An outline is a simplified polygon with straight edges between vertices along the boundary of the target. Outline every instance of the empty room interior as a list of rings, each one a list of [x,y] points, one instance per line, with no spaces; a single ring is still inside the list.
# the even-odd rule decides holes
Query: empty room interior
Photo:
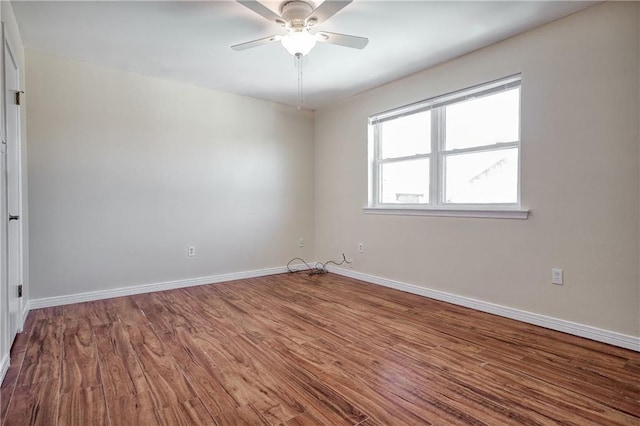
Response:
[[[0,134],[0,424],[10,426],[37,425],[640,425],[640,2],[605,1],[388,1],[380,0],[54,1],[0,1],[3,47]]]

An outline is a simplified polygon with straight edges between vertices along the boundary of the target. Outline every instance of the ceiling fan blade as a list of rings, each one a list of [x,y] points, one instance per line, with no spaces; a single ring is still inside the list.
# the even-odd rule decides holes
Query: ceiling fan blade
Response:
[[[361,49],[367,46],[369,39],[365,37],[356,36],[343,34],[327,32],[320,32],[315,35],[318,41],[352,48]]]
[[[352,2],[354,0],[326,0],[318,6],[306,19],[307,22],[313,22],[313,25],[319,24],[325,21]]]
[[[274,22],[280,20],[281,22],[282,17],[274,12],[272,10],[255,0],[237,0],[239,3],[265,18],[266,19]]]
[[[260,46],[268,44],[277,41],[281,40],[282,36],[278,35],[273,35],[268,37],[267,37],[247,42],[238,44],[231,46],[232,50],[240,51]]]

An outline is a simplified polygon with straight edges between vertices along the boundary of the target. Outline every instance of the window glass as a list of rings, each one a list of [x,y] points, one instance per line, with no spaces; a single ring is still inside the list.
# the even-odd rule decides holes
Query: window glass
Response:
[[[395,158],[429,153],[431,141],[431,111],[422,112],[386,121],[380,124],[382,159]]]
[[[462,203],[466,204],[483,203],[517,203],[518,161],[518,148],[512,148],[480,152],[448,155],[444,156],[445,182],[444,203]]]
[[[386,163],[381,166],[382,184],[381,203],[387,203],[414,204],[424,204],[429,202],[429,158]]]
[[[493,144],[503,142],[511,142],[519,140],[519,88],[466,101],[447,106],[445,115],[446,125],[446,150],[459,149]]]

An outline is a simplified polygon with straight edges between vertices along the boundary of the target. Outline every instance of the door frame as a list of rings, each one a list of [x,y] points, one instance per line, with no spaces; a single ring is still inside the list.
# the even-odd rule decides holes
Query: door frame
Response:
[[[10,267],[9,256],[9,226],[8,215],[12,213],[21,217],[18,223],[17,247],[15,248],[17,257],[16,285],[24,284],[24,255],[23,250],[24,244],[23,187],[22,146],[22,124],[21,111],[18,105],[17,110],[15,136],[15,156],[9,157],[8,124],[7,110],[10,100],[7,94],[7,75],[6,71],[7,61],[11,61],[16,68],[16,91],[20,91],[21,79],[21,71],[20,64],[15,55],[15,49],[5,26],[2,22],[2,39],[3,43],[2,58],[2,88],[3,92],[2,113],[2,143],[4,151],[4,184],[2,188],[3,193],[4,208],[0,217],[2,221],[3,230],[0,242],[3,246],[2,261],[4,268],[2,279],[7,283],[5,292],[6,300],[5,304],[7,311],[5,338],[9,350],[14,336],[10,336],[11,330],[11,319],[9,315],[10,292],[14,289],[9,281],[9,271]],[[16,162],[14,166],[16,178],[16,206],[17,212],[9,212],[9,186],[10,182],[8,174],[10,158],[14,158]],[[16,333],[22,332],[24,325],[24,296],[17,298]]]
[[[6,216],[7,204],[5,187],[6,163],[6,153],[5,102],[5,93],[4,89],[5,85],[4,48],[6,36],[5,23],[0,21],[0,27],[2,43],[3,48],[1,54],[1,70],[0,68],[2,90],[0,106],[1,121],[0,122],[0,148],[1,152],[0,157],[0,349],[2,352],[0,355],[0,377],[4,377],[4,374],[9,366],[9,354],[10,350],[9,337],[9,315],[8,292],[7,253],[7,233],[8,229]]]

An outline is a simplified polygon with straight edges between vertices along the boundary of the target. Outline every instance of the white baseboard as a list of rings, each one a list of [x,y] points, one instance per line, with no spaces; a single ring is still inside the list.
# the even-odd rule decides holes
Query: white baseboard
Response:
[[[0,384],[2,383],[6,374],[8,370],[10,361],[9,358],[9,354],[7,353],[2,356],[2,360],[0,362]]]
[[[367,282],[446,302],[505,317],[605,343],[629,349],[640,352],[640,338],[569,321],[504,306],[466,297],[362,273],[337,267],[329,267],[330,272]],[[216,283],[283,273],[287,272],[287,266],[277,267],[234,273],[140,285],[105,290],[28,300],[23,309],[23,322],[31,309],[36,309],[145,293]],[[299,269],[305,265],[292,265],[292,269]],[[8,368],[8,357],[5,366],[1,363],[0,368]]]
[[[383,278],[337,267],[329,267],[330,272],[367,282],[442,301],[462,306],[535,325],[628,349],[640,352],[640,338],[569,321],[495,304],[475,299],[409,284]]]
[[[31,303],[29,299],[25,299],[24,301],[23,299],[22,313],[20,331],[23,331],[25,322],[26,322],[27,317],[31,308]]]
[[[242,272],[223,274],[211,276],[180,280],[130,286],[126,287],[81,293],[35,299],[30,300],[27,306],[29,310],[98,300],[124,296],[196,286],[257,277],[289,272],[286,266],[276,267]],[[305,265],[291,265],[292,269],[297,269]]]

